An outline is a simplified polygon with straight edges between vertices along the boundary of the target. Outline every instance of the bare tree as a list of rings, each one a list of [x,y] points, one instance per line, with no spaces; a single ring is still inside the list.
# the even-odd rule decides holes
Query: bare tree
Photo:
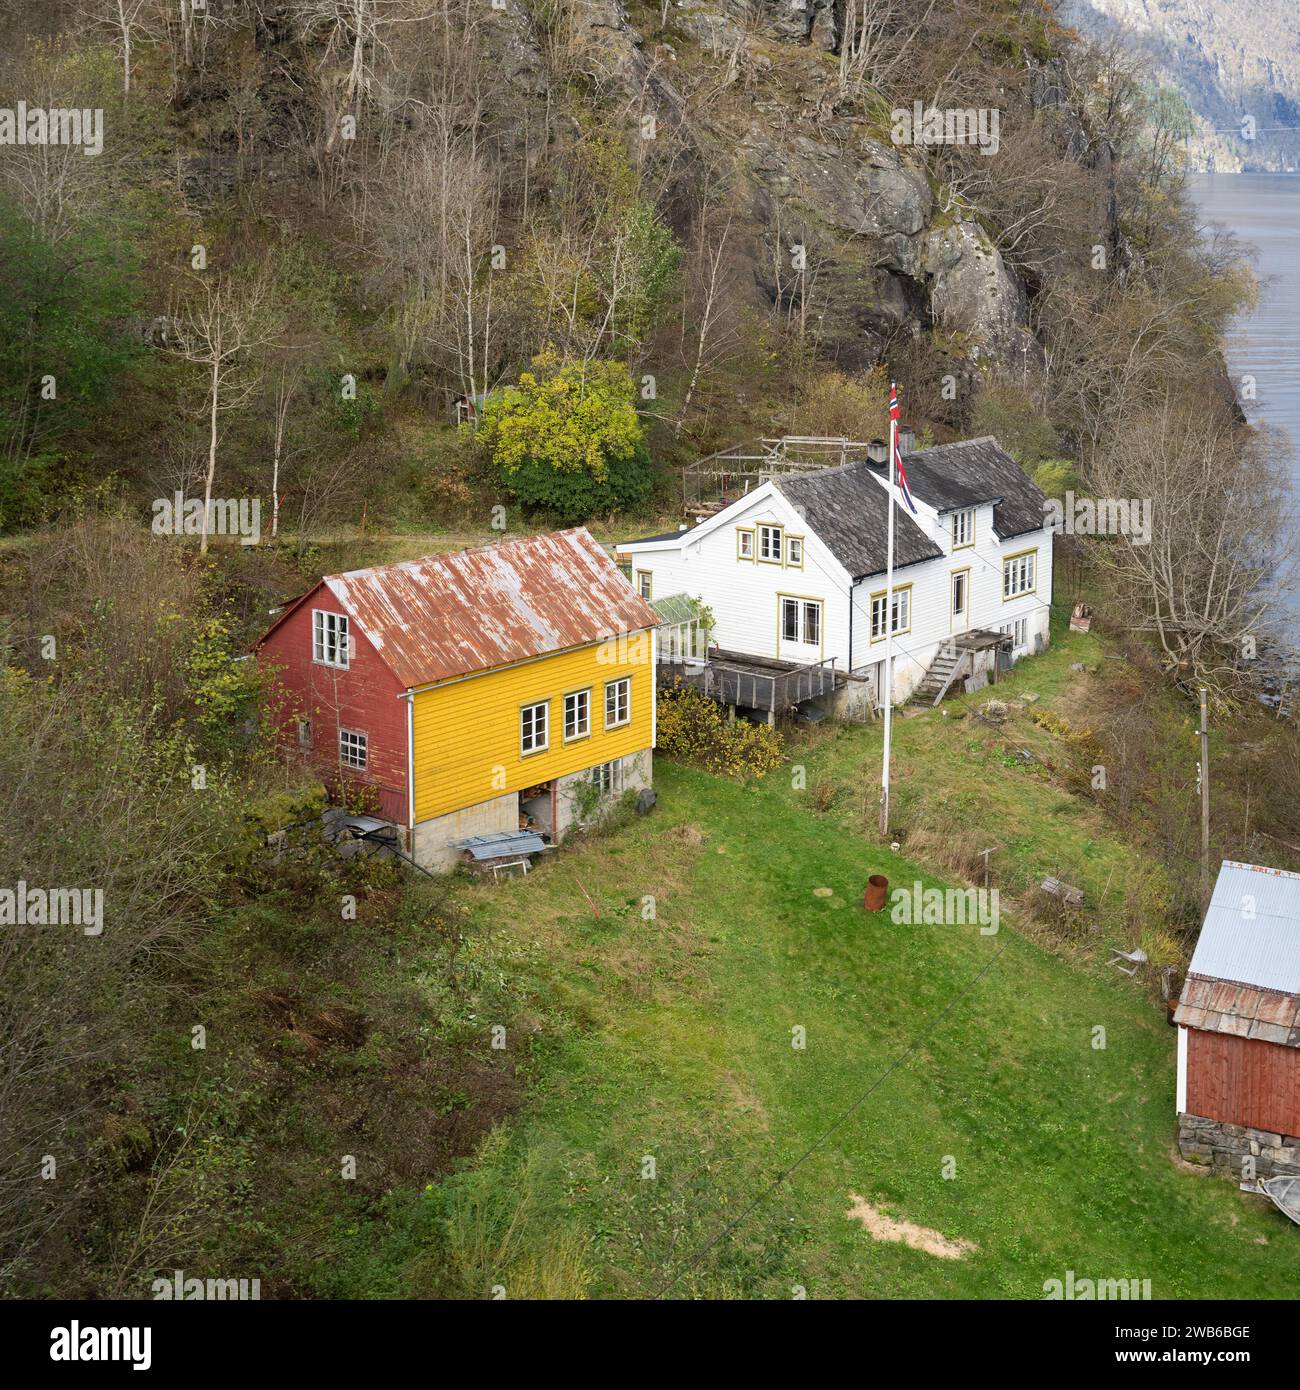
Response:
[[[207,421],[208,449],[200,552],[207,553],[212,492],[217,465],[221,417],[245,404],[258,385],[256,353],[276,340],[276,327],[267,316],[268,280],[264,273],[241,281],[221,276],[199,279],[197,292],[176,316],[178,326],[177,355],[203,368],[206,376],[204,413]]]
[[[1088,480],[1113,514],[1117,502],[1149,504],[1149,542],[1133,531],[1095,541],[1095,555],[1131,625],[1155,636],[1169,672],[1183,685],[1207,684],[1225,698],[1247,687],[1250,663],[1269,634],[1271,617],[1296,580],[1297,544],[1286,523],[1287,482],[1283,451],[1269,435],[1235,427],[1219,402],[1206,399],[1204,391],[1199,398],[1164,397],[1108,433],[1088,461]]]

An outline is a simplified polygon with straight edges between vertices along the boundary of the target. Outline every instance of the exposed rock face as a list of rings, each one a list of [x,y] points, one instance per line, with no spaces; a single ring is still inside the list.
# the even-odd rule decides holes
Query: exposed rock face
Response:
[[[924,243],[923,268],[929,279],[931,308],[938,325],[966,339],[966,355],[976,366],[991,361],[1005,365],[1041,360],[1041,350],[1028,327],[1028,306],[1024,289],[1007,268],[1000,254],[974,221],[961,221],[928,231]]]
[[[924,169],[838,105],[835,65],[825,56],[837,43],[834,0],[672,0],[670,25],[713,56],[730,96],[725,115],[689,121],[672,81],[678,43],[646,46],[620,0],[587,0],[576,12],[581,68],[589,79],[637,118],[652,114],[685,150],[684,169],[695,159],[731,171],[736,255],[746,266],[755,304],[800,316],[825,353],[850,368],[876,363],[891,340],[938,325],[958,347],[973,371],[1017,368],[1038,351],[1030,332],[1025,290],[974,221],[935,226],[934,197]],[[500,39],[503,77],[518,95],[535,102],[547,91],[547,74],[522,0],[506,0]],[[768,77],[774,62],[781,62],[782,92]],[[788,58],[772,55],[775,42],[788,46]],[[796,261],[806,259],[807,277],[801,282]]]

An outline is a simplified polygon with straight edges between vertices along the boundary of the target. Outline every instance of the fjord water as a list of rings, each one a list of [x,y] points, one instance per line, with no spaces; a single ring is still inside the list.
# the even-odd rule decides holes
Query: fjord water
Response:
[[[1241,402],[1250,421],[1283,428],[1290,437],[1293,497],[1289,525],[1300,526],[1300,175],[1248,174],[1201,174],[1189,180],[1189,190],[1204,222],[1221,224],[1257,253],[1253,268],[1261,283],[1258,309],[1234,323],[1227,339],[1227,355],[1231,373],[1240,393],[1240,379],[1247,374],[1256,379],[1257,400]],[[1300,613],[1296,613],[1290,627],[1294,640],[1300,641]]]

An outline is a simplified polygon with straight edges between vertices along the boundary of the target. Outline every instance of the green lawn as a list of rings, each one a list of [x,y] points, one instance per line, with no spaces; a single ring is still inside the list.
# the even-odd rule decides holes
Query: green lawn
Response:
[[[894,884],[936,881],[829,815],[810,812],[780,771],[755,787],[736,785],[659,761],[655,814],[558,854],[525,880],[464,890],[473,914],[461,966],[474,984],[465,1027],[484,1036],[499,1019],[527,1094],[524,1111],[460,1173],[416,1197],[396,1197],[384,1243],[369,1224],[340,1242],[326,1291],[532,1295],[790,1297],[799,1286],[811,1297],[1039,1297],[1048,1278],[1150,1278],[1155,1298],[1281,1295],[1294,1277],[1296,1233],[1275,1210],[1223,1182],[1178,1166],[1173,1151],[1174,1030],[1130,981],[1057,957],[1004,924],[995,937],[966,926],[899,926],[859,905],[867,873],[883,870]],[[847,1216],[853,1192],[893,1216],[974,1244],[964,1259],[947,1259],[873,1238]],[[806,1030],[806,1049],[791,1047],[794,1026]]]

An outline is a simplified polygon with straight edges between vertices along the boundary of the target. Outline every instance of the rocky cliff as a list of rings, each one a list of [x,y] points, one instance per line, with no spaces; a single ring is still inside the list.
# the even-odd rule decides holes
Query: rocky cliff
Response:
[[[650,115],[688,178],[704,167],[727,193],[732,221],[730,249],[735,284],[758,307],[810,314],[819,351],[849,368],[874,364],[890,345],[937,327],[970,372],[1018,368],[1041,354],[1030,329],[1027,291],[969,207],[941,207],[921,159],[889,142],[888,119],[842,97],[838,77],[838,2],[819,0],[672,0],[667,26],[614,0],[589,0],[576,12],[583,39],[584,75],[605,94],[605,103]],[[546,100],[547,77],[534,18],[521,0],[507,0],[503,66],[518,94],[540,105]],[[700,87],[717,91],[701,116]],[[685,115],[684,83],[696,96]],[[799,255],[808,268],[802,280],[794,271]],[[643,38],[653,25],[660,42]]]
[[[1143,58],[1158,83],[1176,87],[1189,105],[1197,127],[1187,144],[1193,167],[1205,170],[1300,170],[1300,7],[1295,0],[1258,0],[1246,7],[1234,0],[1064,0],[1062,18],[1097,38],[1117,38]],[[1245,117],[1253,118],[1253,132],[1245,125]]]

